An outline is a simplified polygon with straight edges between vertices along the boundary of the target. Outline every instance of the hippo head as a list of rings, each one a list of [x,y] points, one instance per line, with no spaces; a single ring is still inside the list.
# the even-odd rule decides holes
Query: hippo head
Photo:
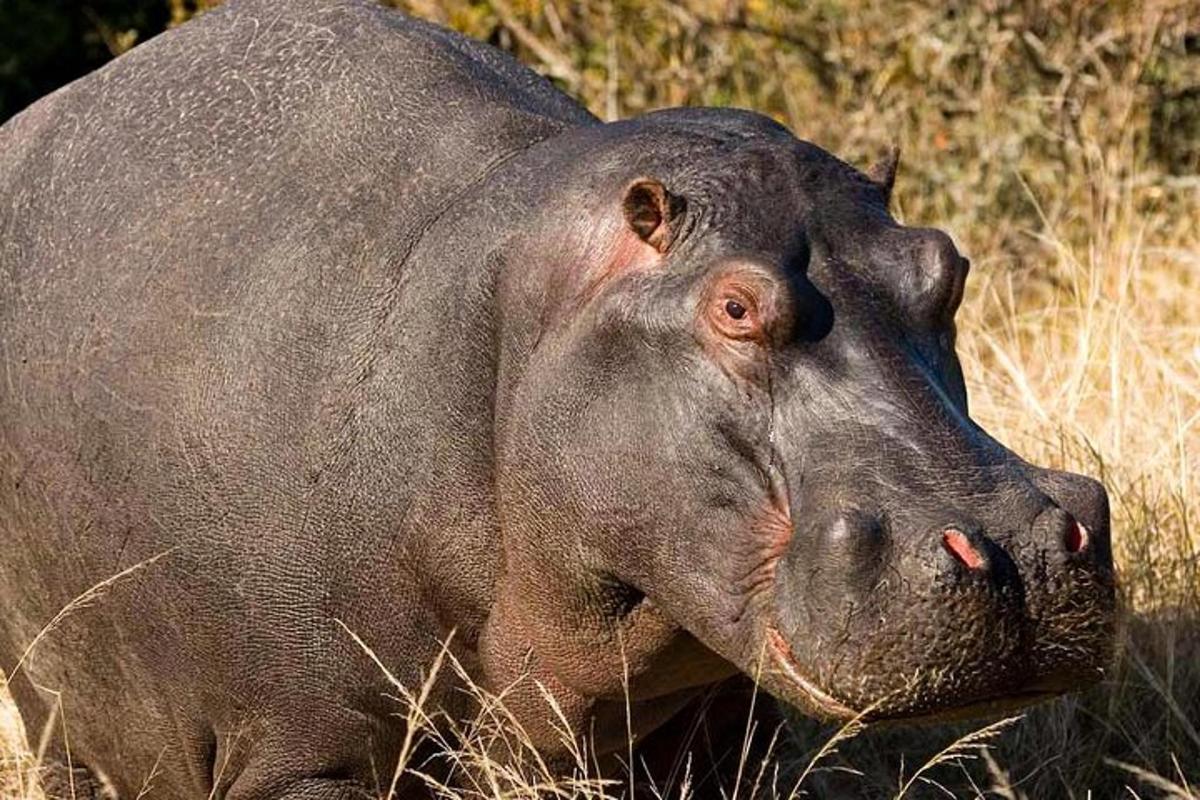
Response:
[[[955,319],[969,265],[947,234],[900,225],[887,213],[893,161],[865,175],[760,116],[734,111],[676,110],[583,132],[534,225],[556,245],[533,245],[504,288],[535,313],[505,364],[512,364],[499,408],[498,483],[509,573],[522,573],[530,642],[538,641],[539,612],[569,628],[596,628],[629,649],[634,673],[654,660],[637,654],[657,641],[680,661],[693,657],[679,638],[756,678],[773,694],[814,714],[838,718],[956,717],[1018,706],[1098,680],[1111,654],[1115,601],[1106,492],[1088,477],[1031,466],[972,421],[955,344]],[[680,685],[703,678],[677,663],[669,667]],[[583,677],[604,658],[562,669]]]

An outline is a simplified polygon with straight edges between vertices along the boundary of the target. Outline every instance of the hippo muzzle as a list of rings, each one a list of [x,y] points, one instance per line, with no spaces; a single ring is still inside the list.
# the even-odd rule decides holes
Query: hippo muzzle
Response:
[[[798,532],[779,563],[768,640],[775,667],[797,689],[783,694],[823,716],[885,718],[968,716],[1020,706],[1098,681],[1111,658],[1115,597],[1106,495],[1100,485],[1082,476],[1038,470],[1022,487],[1005,493],[1004,512],[989,517],[967,504],[918,515],[880,505],[841,509]]]

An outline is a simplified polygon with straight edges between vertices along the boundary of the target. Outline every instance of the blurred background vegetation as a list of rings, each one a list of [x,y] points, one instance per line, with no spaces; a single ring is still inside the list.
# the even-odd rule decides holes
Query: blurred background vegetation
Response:
[[[805,784],[810,796],[1197,797],[1200,788],[1200,3],[1195,0],[905,0],[881,4],[871,0],[388,0],[392,4],[508,50],[608,120],[671,105],[738,105],[771,115],[804,137],[861,166],[897,143],[904,153],[894,206],[899,219],[950,230],[975,265],[960,321],[960,347],[977,419],[1033,461],[1101,476],[1112,493],[1115,547],[1126,611],[1116,666],[1099,689],[1042,707],[994,738],[988,753],[972,747],[940,753],[962,728],[868,732],[825,753]],[[212,0],[0,0],[0,120],[16,113],[36,97],[215,4]],[[800,720],[781,765],[805,767],[829,731]],[[0,743],[0,798],[3,794],[4,747]],[[939,765],[913,778],[926,759]]]

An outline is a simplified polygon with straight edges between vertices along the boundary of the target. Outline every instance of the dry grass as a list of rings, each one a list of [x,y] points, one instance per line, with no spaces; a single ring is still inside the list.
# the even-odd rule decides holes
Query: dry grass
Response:
[[[508,47],[609,118],[674,104],[737,104],[771,113],[802,136],[859,163],[897,140],[906,153],[896,197],[900,218],[950,230],[973,260],[973,279],[960,318],[960,343],[975,415],[993,434],[1033,461],[1101,476],[1112,492],[1115,548],[1127,610],[1120,655],[1107,683],[1085,696],[1066,698],[978,735],[964,728],[833,732],[799,719],[765,770],[748,764],[742,796],[787,796],[799,776],[807,796],[926,797],[1188,797],[1200,786],[1200,463],[1200,140],[1200,56],[1189,52],[1200,29],[1200,10],[1194,2],[908,2],[900,6],[845,0],[806,3],[517,0],[408,0],[410,9]],[[598,784],[586,753],[579,753],[577,780],[556,781],[527,747],[499,697],[481,695],[481,718],[473,728],[437,726],[419,707],[407,706],[412,719],[478,781],[470,796],[601,798],[628,788]],[[30,765],[0,704],[0,797],[31,799]],[[502,767],[489,757],[501,741],[522,769]],[[419,698],[420,687],[397,687],[402,697]],[[176,0],[177,20],[186,17],[188,4]]]

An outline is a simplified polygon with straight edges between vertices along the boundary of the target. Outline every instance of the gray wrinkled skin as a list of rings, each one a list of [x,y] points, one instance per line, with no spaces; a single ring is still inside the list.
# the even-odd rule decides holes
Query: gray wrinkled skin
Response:
[[[944,233],[900,226],[887,214],[888,164],[869,178],[763,117],[735,110],[671,110],[604,125],[540,78],[488,47],[362,2],[235,0],[48,97],[0,128],[0,668],[10,671],[42,627],[88,587],[149,559],[51,629],[14,676],[11,688],[35,742],[61,696],[74,764],[106,776],[122,797],[135,797],[157,763],[151,798],[347,798],[386,786],[404,731],[386,678],[346,631],[357,633],[404,684],[418,686],[445,638],[474,681],[496,692],[527,674],[552,691],[568,721],[608,752],[625,747],[625,675],[637,735],[660,727],[704,688],[742,671],[782,700],[825,716],[954,717],[1018,705],[1098,679],[1112,646],[1113,590],[1106,494],[1094,481],[1025,464],[969,420],[952,325],[968,265]],[[549,709],[529,679],[512,688],[509,704],[552,764],[564,756]],[[452,716],[471,712],[449,675],[429,701]]]

